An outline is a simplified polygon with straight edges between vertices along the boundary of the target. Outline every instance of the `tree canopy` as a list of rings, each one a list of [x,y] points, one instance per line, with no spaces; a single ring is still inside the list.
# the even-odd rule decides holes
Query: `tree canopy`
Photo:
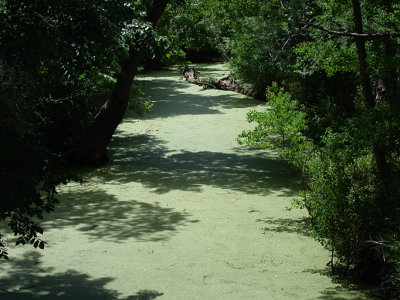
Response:
[[[400,245],[399,241],[400,199],[400,87],[400,6],[397,1],[371,0],[305,0],[169,1],[153,0],[131,1],[104,0],[88,1],[26,1],[0,0],[0,105],[1,171],[4,194],[0,203],[0,219],[6,219],[21,243],[31,242],[35,247],[44,248],[44,243],[37,235],[43,231],[34,219],[53,209],[56,202],[56,185],[76,179],[67,167],[72,164],[96,166],[107,161],[107,145],[121,120],[132,96],[132,81],[140,68],[171,63],[222,60],[228,61],[234,79],[241,85],[266,94],[271,110],[248,113],[248,121],[257,123],[254,130],[243,132],[238,138],[240,143],[262,148],[273,147],[299,170],[304,190],[296,205],[309,209],[312,232],[318,240],[329,249],[337,260],[363,278],[382,282],[384,292],[399,285]],[[0,256],[6,256],[5,244],[0,241]]]
[[[91,141],[101,140],[92,147],[105,147],[128,106],[130,87],[139,62],[132,64],[133,59],[151,51],[160,39],[154,28],[168,1],[115,1],[111,0],[87,1],[5,1],[0,1],[0,98],[1,180],[4,192],[0,204],[0,219],[9,219],[9,225],[15,234],[19,236],[17,243],[31,243],[36,247],[44,248],[44,243],[37,235],[43,231],[34,219],[42,217],[44,212],[52,211],[56,202],[56,185],[77,179],[68,169],[71,160],[67,153],[85,138]],[[112,117],[118,121],[113,124],[109,118],[109,136],[103,132],[99,139],[91,129],[99,118],[100,102],[112,97],[111,89],[113,85],[116,92],[122,94],[122,107]],[[7,255],[2,241],[0,255]],[[107,101],[107,107],[112,108],[116,106],[112,101]],[[86,149],[86,159],[94,149]],[[125,84],[123,92],[119,85],[122,80]]]
[[[244,29],[245,38],[232,42],[234,49],[232,63],[239,77],[253,84],[261,84],[252,78],[264,78],[267,85],[275,81],[287,91],[277,89],[276,83],[267,95],[273,111],[249,113],[248,120],[258,124],[254,130],[242,133],[238,141],[253,146],[277,148],[286,159],[300,170],[304,187],[304,196],[296,203],[309,210],[314,234],[343,264],[354,270],[362,279],[380,281],[386,287],[398,285],[399,215],[400,188],[398,184],[400,167],[399,94],[399,5],[390,1],[271,1],[267,12],[275,11],[274,16],[279,18],[266,18],[262,25],[262,13],[257,14],[257,26],[267,26],[271,29],[250,32]],[[263,68],[257,67],[262,61],[253,61],[259,56],[253,51],[260,51],[265,55],[272,48],[270,59],[262,58]],[[266,5],[259,1],[260,13]],[[256,45],[262,39],[263,48]],[[251,21],[255,16],[250,14],[247,18]],[[246,57],[251,50],[250,58]]]

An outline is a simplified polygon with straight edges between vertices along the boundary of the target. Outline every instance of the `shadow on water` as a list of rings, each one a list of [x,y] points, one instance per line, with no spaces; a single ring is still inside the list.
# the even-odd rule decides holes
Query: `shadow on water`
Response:
[[[328,288],[319,293],[322,295],[315,299],[324,300],[375,300],[382,299],[378,295],[373,287],[355,283],[355,280],[342,275],[336,275],[332,274],[331,267],[326,267],[326,269],[320,270],[305,270],[305,272],[316,274],[329,277],[337,285],[336,287]]]
[[[268,218],[258,219],[257,222],[260,222],[266,226],[262,230],[265,232],[276,232],[280,233],[282,232],[289,233],[293,233],[300,234],[306,236],[311,236],[310,227],[310,222],[308,218],[295,219],[287,218],[278,218],[266,217]]]
[[[72,270],[56,273],[50,268],[43,267],[41,261],[41,255],[37,252],[27,252],[24,257],[3,262],[0,266],[1,275],[7,273],[7,277],[0,277],[0,299],[7,300],[55,299],[60,300],[82,299],[91,300],[147,300],[154,299],[164,294],[157,291],[136,289],[133,287],[135,293],[127,297],[122,297],[118,291],[106,288],[106,285],[115,279],[111,277],[91,278],[89,275]]]
[[[255,100],[237,93],[210,90],[202,91],[201,87],[189,83],[183,80],[179,80],[177,76],[171,76],[171,71],[160,71],[153,76],[155,77],[149,77],[145,80],[142,78],[135,81],[138,84],[142,86],[144,93],[144,97],[154,103],[153,111],[144,117],[145,119],[164,118],[182,115],[193,115],[216,114],[222,114],[221,109],[241,108],[252,107],[263,104],[263,102]],[[133,116],[133,113],[128,113],[127,118]]]
[[[350,292],[350,290],[338,287],[339,288],[333,288],[327,289],[324,291],[320,293],[323,294],[315,299],[326,300],[364,300],[369,299],[367,300],[379,299],[371,295],[370,296],[368,292],[364,292],[362,289],[358,289],[354,287],[350,288],[352,289]],[[359,296],[360,292],[361,293],[365,294],[363,296]]]
[[[327,265],[325,268],[309,269],[304,270],[303,272],[308,273],[317,274],[324,277],[328,277],[338,286],[327,288],[319,293],[321,295],[314,299],[327,300],[366,300],[381,299],[376,297],[376,294],[371,286],[366,286],[361,284],[357,284],[355,280],[343,275],[333,274],[330,266]],[[262,229],[265,233],[269,232],[284,233],[289,233],[300,234],[307,237],[311,237],[312,235],[310,225],[310,221],[306,218],[295,219],[285,218],[277,218],[268,217],[256,220],[266,226]]]
[[[175,190],[200,191],[203,185],[235,190],[252,194],[268,195],[272,192],[278,191],[287,196],[293,196],[298,186],[294,171],[284,162],[266,153],[256,152],[252,153],[246,152],[227,153],[206,151],[198,152],[192,152],[178,149],[174,152],[165,146],[166,142],[149,135],[134,135],[121,132],[114,136],[108,151],[113,161],[95,174],[105,181],[113,181],[122,183],[133,182],[138,182],[160,194]],[[183,115],[221,114],[226,113],[225,109],[238,108],[250,108],[262,103],[241,95],[229,92],[200,91],[202,88],[178,79],[179,75],[171,75],[172,71],[155,71],[137,79],[148,96],[155,103],[153,111],[144,119],[164,118]],[[124,122],[131,122],[131,117],[128,113]],[[207,70],[209,66],[205,65],[199,67]]]
[[[298,185],[294,171],[285,162],[274,157],[269,157],[267,152],[258,152],[253,154],[234,153],[226,153],[203,151],[199,152],[181,151],[177,153],[166,148],[163,141],[149,135],[120,135],[114,136],[109,153],[113,160],[106,166],[88,176],[98,176],[103,182],[116,182],[121,183],[136,182],[141,183],[155,192],[160,194],[175,190],[194,191],[200,192],[203,185],[234,190],[251,194],[267,195],[274,191],[286,196],[294,196]]]
[[[183,226],[188,223],[194,223],[198,221],[190,219],[190,215],[184,212],[179,212],[167,207],[163,207],[158,203],[148,203],[137,201],[133,199],[128,199],[124,201],[118,199],[115,197],[97,188],[93,191],[84,191],[76,190],[60,194],[61,202],[49,216],[48,221],[43,223],[44,229],[55,226],[58,228],[74,226],[79,226],[77,230],[79,230],[87,235],[94,240],[100,239],[117,243],[121,243],[130,238],[134,238],[141,241],[154,241],[167,240],[178,228]]]
[[[317,274],[321,276],[328,277],[332,280],[333,283],[337,285],[336,287],[331,287],[324,290],[320,292],[320,296],[315,299],[323,300],[373,300],[384,299],[377,294],[377,289],[373,286],[364,284],[359,281],[348,273],[348,269],[343,266],[339,266],[335,264],[335,273],[332,272],[332,268],[329,261],[325,268],[316,268],[306,269],[302,272],[306,273]]]

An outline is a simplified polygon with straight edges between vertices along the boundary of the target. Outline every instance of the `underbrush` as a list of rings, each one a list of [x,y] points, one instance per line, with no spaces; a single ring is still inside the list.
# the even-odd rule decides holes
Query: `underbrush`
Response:
[[[267,93],[270,109],[263,111],[252,111],[247,114],[248,121],[257,123],[253,130],[243,132],[238,138],[239,143],[253,147],[278,149],[279,154],[298,169],[303,183],[301,198],[293,202],[295,206],[308,209],[311,222],[311,229],[313,236],[332,253],[331,270],[345,270],[364,282],[380,284],[380,293],[393,298],[398,294],[400,286],[400,247],[399,238],[400,220],[399,192],[398,183],[400,178],[398,148],[400,137],[398,130],[400,121],[387,103],[380,104],[372,111],[360,111],[351,118],[346,119],[340,127],[332,129],[328,127],[323,135],[315,141],[305,134],[308,130],[308,124],[305,113],[299,109],[301,105],[274,83]],[[390,166],[390,178],[383,178],[377,166],[376,148],[385,149],[385,156]]]

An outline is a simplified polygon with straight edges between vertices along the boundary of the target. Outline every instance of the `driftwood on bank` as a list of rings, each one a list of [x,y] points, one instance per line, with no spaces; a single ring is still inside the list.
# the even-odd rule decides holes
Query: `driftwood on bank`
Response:
[[[198,71],[193,67],[186,66],[181,69],[181,73],[188,82],[201,86],[205,89],[214,89],[237,92],[256,99],[265,101],[265,95],[264,91],[260,90],[252,89],[248,89],[238,86],[235,81],[235,78],[230,75],[219,79],[215,78],[208,80],[203,79],[198,76]]]

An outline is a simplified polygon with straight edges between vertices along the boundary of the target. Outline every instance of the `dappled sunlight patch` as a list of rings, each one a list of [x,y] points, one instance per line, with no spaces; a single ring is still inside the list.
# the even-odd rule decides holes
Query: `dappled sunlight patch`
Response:
[[[58,188],[60,201],[54,213],[48,215],[43,223],[48,246],[43,259],[30,251],[19,248],[19,258],[0,271],[0,299],[10,299],[14,296],[29,300],[41,297],[51,299],[147,299],[163,298],[168,299],[296,299],[341,299],[369,299],[346,289],[333,293],[336,286],[326,274],[308,272],[308,270],[324,270],[330,254],[310,237],[306,230],[305,211],[289,211],[285,209],[300,189],[296,174],[288,164],[277,157],[277,152],[243,148],[236,143],[236,136],[248,125],[245,116],[249,109],[262,109],[258,102],[220,91],[204,91],[180,80],[169,71],[158,71],[138,78],[155,104],[153,111],[145,117],[135,118],[129,112],[111,140],[108,153],[111,160],[100,168],[81,171],[84,184],[72,183]],[[213,68],[205,66],[204,73]]]
[[[201,191],[203,185],[235,190],[247,193],[267,195],[273,192],[279,192],[286,195],[294,195],[297,183],[296,178],[291,169],[285,162],[261,153],[254,155],[250,153],[244,154],[211,152],[207,151],[193,152],[182,149],[177,152],[172,153],[173,151],[165,147],[165,142],[150,135],[119,135],[114,137],[110,152],[114,160],[95,175],[104,182],[124,183],[133,182],[138,182],[158,193],[166,193],[173,190]]]
[[[180,212],[168,207],[164,207],[159,203],[148,203],[135,200],[129,197],[126,201],[119,199],[115,196],[100,189],[86,191],[84,187],[60,193],[61,202],[54,213],[50,214],[48,220],[43,225],[45,229],[57,227],[59,229],[70,227],[74,227],[86,235],[93,240],[104,240],[116,243],[122,243],[131,238],[138,240],[156,241],[167,240],[174,232],[179,231],[181,227],[191,223],[198,222],[185,212]]]
[[[142,86],[145,99],[151,100],[154,104],[153,112],[143,117],[143,119],[163,118],[186,115],[222,114],[225,109],[252,107],[260,105],[260,101],[238,94],[224,91],[214,90],[204,90],[200,87],[192,85],[180,79],[177,70],[176,75],[166,70],[164,71],[151,72],[150,77],[138,77],[136,83]],[[200,65],[200,70],[207,70],[204,76],[218,76],[226,73],[226,69],[221,69],[221,71],[211,72],[212,66],[204,67]],[[128,113],[127,116],[129,118],[135,115]]]

